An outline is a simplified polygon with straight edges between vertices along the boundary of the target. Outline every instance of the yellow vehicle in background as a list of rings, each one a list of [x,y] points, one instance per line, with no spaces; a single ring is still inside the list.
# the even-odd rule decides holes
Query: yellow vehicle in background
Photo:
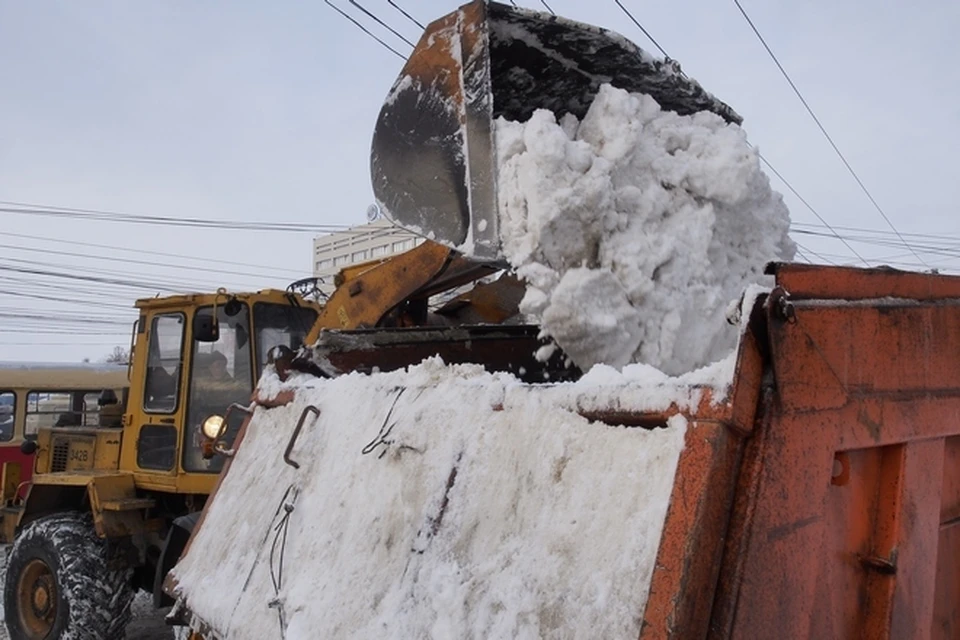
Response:
[[[318,317],[321,306],[292,291],[266,290],[255,293],[228,293],[222,290],[215,294],[195,294],[137,300],[139,315],[133,329],[130,365],[108,383],[80,374],[70,387],[84,392],[67,412],[80,412],[82,420],[69,427],[42,421],[34,437],[17,440],[32,464],[19,464],[34,471],[25,498],[4,509],[4,531],[17,532],[9,557],[4,592],[5,621],[12,639],[54,639],[64,637],[121,639],[131,614],[130,605],[135,589],[152,591],[158,607],[166,597],[159,588],[163,577],[177,559],[223,465],[223,456],[204,458],[199,447],[201,425],[210,416],[227,416],[226,433],[221,440],[229,445],[243,417],[242,411],[227,412],[232,405],[247,405],[271,348],[282,346],[297,350]],[[34,384],[1,390],[12,395],[15,416],[23,416]],[[19,484],[12,461],[4,466],[4,493]],[[121,391],[101,394],[107,388]]]
[[[119,426],[122,415],[116,411],[117,403],[122,403],[129,385],[127,366],[111,364],[63,364],[20,362],[0,363],[0,451],[2,508],[14,514],[33,475],[33,457],[20,451],[23,441],[35,439],[40,428],[56,426],[82,427]],[[0,542],[12,542],[13,530],[0,530]]]

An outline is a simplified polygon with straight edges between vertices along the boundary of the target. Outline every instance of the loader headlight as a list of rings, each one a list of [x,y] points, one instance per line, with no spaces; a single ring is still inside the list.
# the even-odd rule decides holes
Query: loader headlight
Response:
[[[224,418],[218,415],[211,415],[201,424],[201,430],[204,436],[211,440],[215,440],[221,437],[226,430],[226,424]]]

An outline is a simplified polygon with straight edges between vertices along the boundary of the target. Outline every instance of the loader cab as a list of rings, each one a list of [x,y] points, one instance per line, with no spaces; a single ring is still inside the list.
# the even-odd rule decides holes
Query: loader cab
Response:
[[[135,329],[133,367],[120,464],[121,470],[133,471],[141,488],[189,494],[208,494],[224,461],[221,455],[205,460],[200,450],[200,427],[209,416],[224,416],[232,404],[248,405],[270,349],[280,345],[298,349],[318,316],[319,306],[283,292],[270,290],[251,294],[206,294],[137,301],[140,314]],[[239,429],[242,413],[230,420],[224,440],[229,444]]]

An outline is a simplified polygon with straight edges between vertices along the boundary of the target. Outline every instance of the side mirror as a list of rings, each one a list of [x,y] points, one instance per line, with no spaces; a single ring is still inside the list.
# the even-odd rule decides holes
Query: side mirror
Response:
[[[198,314],[194,316],[192,325],[193,339],[199,342],[216,342],[219,338],[219,326],[215,319],[212,315]]]
[[[22,454],[27,455],[31,455],[35,453],[38,447],[37,442],[33,440],[24,440],[20,446],[20,450]]]
[[[243,309],[243,305],[240,301],[235,298],[230,298],[224,306],[224,313],[229,317],[233,317],[239,314]]]

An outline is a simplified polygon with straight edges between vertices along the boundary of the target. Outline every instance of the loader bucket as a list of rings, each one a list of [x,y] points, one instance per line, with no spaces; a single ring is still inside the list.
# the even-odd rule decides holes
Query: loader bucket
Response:
[[[715,112],[730,122],[740,123],[740,116],[681,72],[675,62],[656,59],[623,37],[611,31],[547,14],[482,0],[476,0],[429,24],[392,88],[380,112],[373,136],[371,166],[374,194],[384,214],[400,226],[485,259],[500,259],[497,209],[496,160],[493,121],[499,117],[525,122],[537,108],[553,110],[558,118],[569,112],[582,119],[603,82],[629,91],[650,94],[665,109],[685,115],[704,110]]]

